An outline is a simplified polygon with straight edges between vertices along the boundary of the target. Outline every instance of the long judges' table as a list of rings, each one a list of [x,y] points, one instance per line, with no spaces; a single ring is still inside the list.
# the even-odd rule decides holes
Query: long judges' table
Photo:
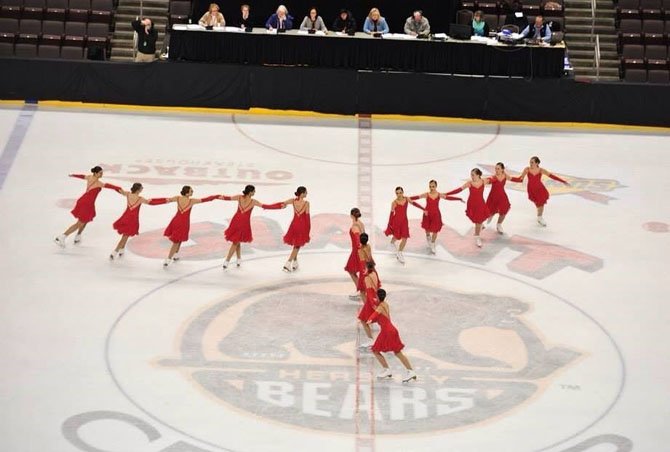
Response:
[[[354,36],[341,36],[331,33],[326,36],[304,35],[294,30],[281,34],[269,34],[262,28],[250,33],[188,30],[171,30],[169,59],[205,62],[214,62],[242,64],[303,66],[368,70],[385,70],[419,72],[532,77],[561,77],[564,69],[564,45],[554,47],[491,45],[477,42],[448,40],[442,41],[391,39],[374,38],[359,32]]]

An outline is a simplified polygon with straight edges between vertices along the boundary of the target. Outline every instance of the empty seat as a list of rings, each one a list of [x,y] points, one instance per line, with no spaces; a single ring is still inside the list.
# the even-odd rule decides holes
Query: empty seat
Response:
[[[640,18],[639,0],[619,0],[618,4],[616,8],[616,12],[617,18],[621,20],[626,19],[636,19]]]
[[[68,6],[67,19],[69,21],[84,22],[88,22],[89,18],[90,10],[90,0],[69,0]]]
[[[650,70],[648,73],[648,83],[670,84],[670,72],[667,70]]]
[[[0,57],[12,56],[14,53],[14,44],[9,42],[0,42]]]
[[[41,43],[45,45],[51,45],[60,46],[63,38],[64,32],[64,23],[60,21],[42,21],[42,30]]]
[[[0,0],[0,17],[9,18],[19,19],[20,18],[23,2],[23,0]]]
[[[37,45],[33,43],[16,43],[14,53],[16,57],[31,58],[37,56]]]
[[[474,11],[475,7],[475,1],[473,0],[463,0],[460,2],[462,9],[466,9]]]
[[[660,20],[643,20],[642,30],[645,44],[665,44],[664,27],[664,21]]]
[[[75,46],[80,48],[84,47],[86,32],[86,24],[81,22],[66,22],[64,32],[63,46]]]
[[[464,10],[461,10],[457,11],[456,19],[456,23],[461,24],[465,24],[469,25],[472,23],[473,17],[473,13],[472,11],[463,9]],[[177,23],[179,22],[174,22]]]
[[[545,17],[564,17],[564,6],[562,0],[543,0],[541,7],[542,12]]]
[[[641,15],[643,19],[662,19],[662,0],[640,0],[640,9]]]
[[[191,10],[191,2],[187,1],[171,1],[169,5],[169,20],[170,26],[173,24],[183,23],[187,23]]]
[[[69,47],[65,46],[61,48],[60,58],[67,59],[79,60],[83,59],[83,48],[77,47]]]
[[[34,19],[21,19],[19,27],[19,33],[17,37],[17,43],[30,43],[37,44],[37,43],[42,32],[42,21]]]
[[[624,79],[626,82],[643,83],[647,81],[647,71],[644,69],[629,69],[625,71]]]
[[[540,0],[527,0],[523,2],[523,10],[525,14],[530,15],[538,15],[540,12]]]
[[[67,0],[46,0],[46,7],[44,15],[44,20],[52,20],[65,21],[68,4]]]
[[[552,32],[560,32],[564,31],[564,18],[562,17],[548,17],[550,18],[545,18],[545,21],[549,26]]]
[[[106,24],[110,24],[112,20],[113,9],[113,5],[112,0],[91,0],[91,11],[89,19],[89,22],[102,23]]]
[[[622,54],[621,59],[622,66],[624,70],[633,69],[640,69],[645,68],[644,52],[644,48],[642,45],[634,44],[628,44],[623,46]]]
[[[668,66],[668,60],[667,47],[662,45],[649,45],[645,47],[645,57],[647,64],[647,66],[650,70],[655,69],[666,69]]]
[[[109,30],[107,24],[97,23],[89,23],[87,31],[87,47],[101,47],[107,49],[110,42]]]
[[[0,18],[0,42],[9,42],[14,43],[17,35],[19,31],[19,20],[12,18]]]
[[[37,53],[37,56],[41,58],[60,58],[60,46],[52,45],[39,45]]]
[[[620,24],[619,33],[619,40],[620,44],[638,44],[642,43],[642,24],[640,20],[634,19],[623,19]]]
[[[22,19],[33,19],[42,20],[44,12],[45,6],[45,0],[23,0],[24,2],[22,14]]]
[[[489,29],[489,31],[494,32],[498,30],[498,15],[486,14],[483,17],[484,22],[488,25]]]
[[[477,9],[480,10],[486,14],[493,14],[497,15],[498,13],[498,6],[497,2],[484,0],[485,1],[478,2],[477,5]]]

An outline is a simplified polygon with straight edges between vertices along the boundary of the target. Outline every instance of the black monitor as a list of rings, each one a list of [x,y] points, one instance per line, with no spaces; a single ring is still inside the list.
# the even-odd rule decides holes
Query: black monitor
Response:
[[[460,24],[452,23],[449,27],[449,31],[448,36],[454,39],[469,40],[473,33],[472,27],[469,25]]]

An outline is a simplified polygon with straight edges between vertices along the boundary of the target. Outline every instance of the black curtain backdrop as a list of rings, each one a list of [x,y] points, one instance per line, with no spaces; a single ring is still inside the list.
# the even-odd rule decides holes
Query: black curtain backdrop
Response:
[[[670,127],[670,119],[667,108],[670,104],[670,90],[665,85],[609,83],[579,83],[569,79],[514,79],[483,77],[456,77],[445,75],[308,68],[162,62],[147,64],[0,58],[0,100],[53,100],[162,106],[209,107],[244,109],[255,107],[301,110],[352,115],[357,113],[423,115],[499,120],[602,123]]]
[[[210,3],[217,3],[227,22],[232,23],[240,14],[240,6],[245,3],[251,5],[251,13],[255,26],[263,27],[268,17],[275,12],[279,4],[284,4],[294,18],[294,27],[297,28],[312,6],[316,8],[329,29],[341,9],[345,8],[351,11],[357,22],[357,27],[361,32],[364,21],[372,7],[377,7],[386,19],[392,32],[402,33],[405,20],[410,16],[415,9],[421,9],[429,20],[432,32],[446,32],[449,24],[454,21],[458,0],[416,0],[412,2],[406,2],[395,0],[365,0],[361,1],[345,0],[336,1],[312,0],[241,0],[237,2],[209,0],[193,0],[193,19],[194,23],[207,11]]]

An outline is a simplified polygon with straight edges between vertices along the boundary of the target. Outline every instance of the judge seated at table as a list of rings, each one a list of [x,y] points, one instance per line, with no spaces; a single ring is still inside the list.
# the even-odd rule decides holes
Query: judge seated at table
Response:
[[[225,26],[225,20],[223,15],[219,11],[219,6],[212,2],[209,6],[209,10],[200,18],[199,23],[202,27],[206,27],[213,26],[221,27]]]
[[[534,24],[528,26],[522,30],[520,34],[522,38],[526,38],[532,40],[540,40],[548,43],[551,39],[551,30],[548,25],[543,23],[543,16],[539,15],[535,19]]]
[[[309,15],[305,17],[300,26],[300,30],[306,31],[312,30],[317,31],[321,31],[327,33],[328,31],[320,15],[319,17],[316,7],[309,10]]]
[[[475,36],[488,37],[489,33],[489,27],[487,23],[483,19],[483,13],[480,9],[474,13],[472,22],[473,34]]]
[[[409,35],[416,36],[428,36],[430,33],[430,25],[428,19],[423,16],[421,10],[415,10],[412,16],[407,19],[404,26],[404,32]]]
[[[350,11],[346,9],[341,9],[339,14],[333,23],[332,29],[337,32],[341,32],[346,33],[351,32],[351,33],[355,32],[356,28],[356,22]]]
[[[389,27],[386,22],[384,17],[380,16],[380,11],[376,8],[372,8],[369,13],[368,17],[366,19],[363,27],[363,31],[368,34],[377,34],[375,33],[385,34],[390,32]]]
[[[248,28],[252,28],[253,26],[252,18],[250,14],[250,6],[247,4],[243,4],[241,7],[241,14],[237,24],[240,28],[244,29]]]
[[[277,10],[276,13],[271,15],[267,20],[265,25],[267,29],[272,30],[288,30],[293,28],[293,17],[288,14],[288,10],[284,5],[280,5]]]

